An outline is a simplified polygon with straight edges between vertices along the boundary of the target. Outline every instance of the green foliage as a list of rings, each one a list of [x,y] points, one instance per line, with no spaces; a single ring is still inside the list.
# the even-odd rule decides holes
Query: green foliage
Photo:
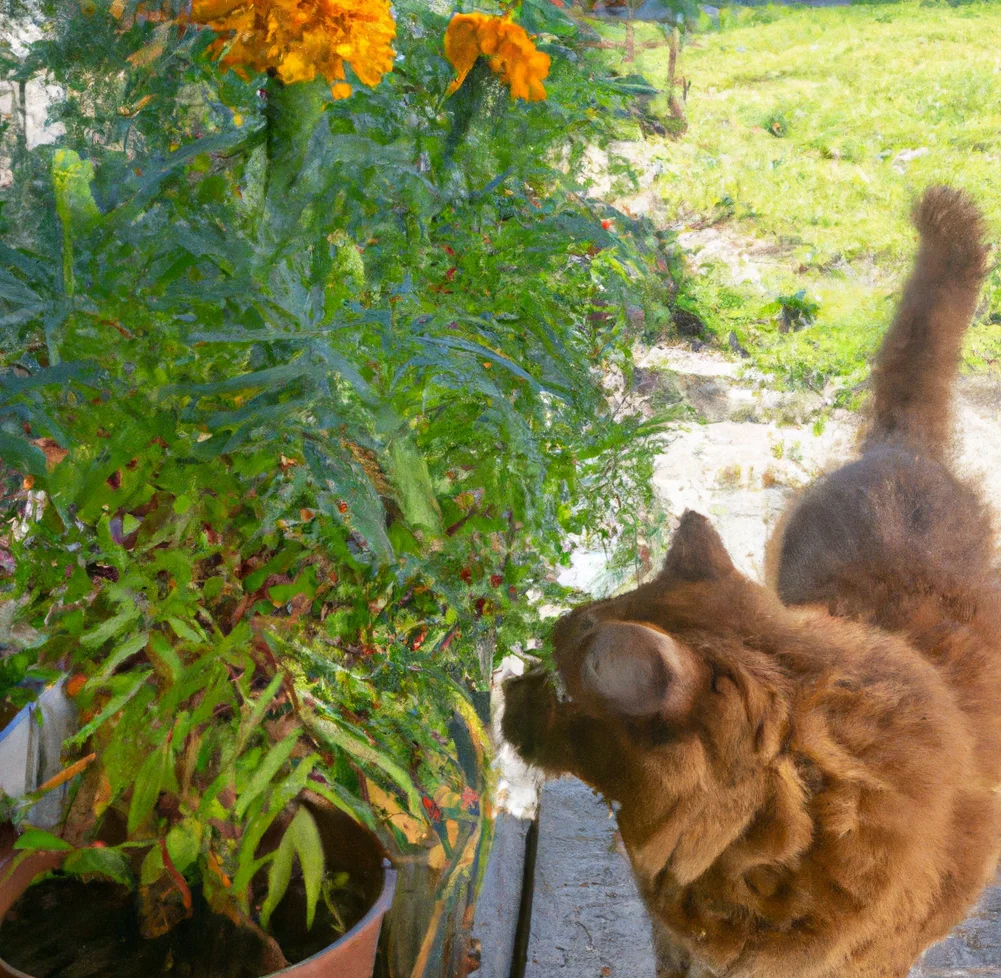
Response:
[[[811,325],[815,320],[820,307],[819,303],[808,298],[805,288],[793,294],[780,296],[772,303],[765,306],[762,312],[767,315],[774,315],[779,322],[779,327],[781,332],[795,331]]]
[[[686,138],[657,147],[665,163],[656,187],[668,212],[704,231],[704,239],[722,262],[679,284],[679,293],[692,299],[697,313],[723,342],[733,330],[756,367],[787,387],[834,388],[839,406],[853,406],[913,258],[915,238],[909,217],[914,198],[927,186],[940,181],[968,190],[984,210],[992,238],[1001,233],[1001,210],[995,190],[995,159],[1001,151],[1001,76],[994,72],[994,38],[1001,25],[1001,10],[996,3],[975,3],[955,8],[908,2],[872,7],[812,8],[765,6],[721,10],[719,30],[709,24],[681,50],[681,72],[693,83],[685,108],[690,127]],[[1001,350],[1001,293],[996,272],[991,272],[981,309],[966,341],[965,357],[972,366],[991,365]],[[810,330],[781,329],[766,309],[776,296],[792,296],[803,290],[819,307]],[[770,121],[785,119],[782,139],[769,132]],[[638,55],[637,68],[648,73],[651,55]]]
[[[14,186],[0,198],[0,453],[44,498],[43,516],[0,542],[15,570],[2,584],[38,635],[0,692],[19,703],[27,669],[43,667],[72,674],[83,726],[67,747],[95,751],[70,813],[83,845],[66,869],[119,876],[122,852],[144,850],[139,882],[151,892],[200,885],[211,906],[267,923],[297,864],[306,884],[310,921],[325,884],[315,825],[297,800],[306,789],[376,829],[397,849],[437,842],[452,859],[455,822],[462,838],[478,838],[486,738],[469,700],[485,690],[492,659],[542,634],[537,607],[562,596],[551,571],[569,559],[572,534],[616,535],[608,498],[621,500],[620,520],[636,522],[644,508],[643,438],[662,425],[611,413],[600,383],[604,368],[630,369],[627,301],[650,280],[664,242],[622,214],[606,229],[604,209],[581,196],[574,173],[587,145],[607,138],[606,118],[623,111],[625,95],[546,0],[525,0],[520,10],[554,58],[546,102],[514,105],[489,72],[474,72],[451,100],[443,96],[453,74],[440,49],[446,21],[417,0],[397,2],[399,64],[381,85],[334,103],[324,87],[218,74],[204,56],[208,33],[109,14],[108,6],[53,5],[53,30],[15,70],[29,74],[45,67],[68,94],[58,111],[67,133],[58,147],[14,148]],[[88,849],[111,814],[125,822],[126,848]],[[457,729],[480,758],[471,768],[460,761]],[[19,520],[25,490],[7,496],[8,519]],[[269,852],[261,842],[280,818],[285,834]],[[254,893],[253,880],[267,867],[269,894]]]

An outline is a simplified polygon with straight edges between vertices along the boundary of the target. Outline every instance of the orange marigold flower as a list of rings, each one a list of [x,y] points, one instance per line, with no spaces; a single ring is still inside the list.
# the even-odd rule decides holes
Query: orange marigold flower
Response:
[[[510,87],[512,97],[533,101],[545,99],[546,92],[542,82],[549,74],[550,56],[537,50],[532,39],[522,27],[503,17],[473,13],[454,15],[445,33],[444,44],[446,55],[458,74],[449,87],[449,95],[459,88],[480,55],[488,56],[491,69]]]
[[[192,0],[191,21],[209,27],[221,35],[209,48],[224,69],[232,69],[245,78],[247,68],[257,72],[273,69],[285,84],[313,80],[318,74],[326,79],[335,98],[347,98],[352,92],[346,81],[344,64],[348,62],[364,85],[375,86],[392,68],[395,55],[392,43],[397,33],[389,0]]]

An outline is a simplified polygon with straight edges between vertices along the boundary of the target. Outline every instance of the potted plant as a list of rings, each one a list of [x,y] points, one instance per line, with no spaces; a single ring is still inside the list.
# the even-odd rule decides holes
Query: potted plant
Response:
[[[2,695],[23,698],[26,679],[62,680],[79,714],[60,775],[38,790],[71,789],[64,821],[46,831],[31,822],[37,793],[3,799],[2,818],[20,829],[5,870],[8,902],[40,866],[59,874],[26,892],[0,929],[0,957],[15,924],[27,935],[63,887],[94,886],[135,925],[138,952],[199,968],[243,967],[262,975],[294,964],[384,913],[394,873],[382,870],[381,852],[392,857],[399,882],[381,966],[389,975],[429,976],[464,955],[460,929],[489,845],[488,752],[481,714],[493,655],[539,635],[538,604],[561,594],[551,574],[585,526],[613,532],[601,499],[618,496],[625,516],[639,508],[644,436],[659,425],[608,411],[600,371],[629,366],[628,299],[656,275],[662,240],[580,196],[564,172],[602,132],[593,105],[615,108],[623,96],[591,63],[546,58],[523,25],[546,25],[554,53],[573,41],[574,26],[543,0],[505,18],[491,10],[462,38],[423,4],[346,3],[344,9],[358,33],[314,60],[305,35],[284,34],[277,53],[259,44],[228,3],[55,5],[52,30],[11,72],[51,71],[66,91],[63,141],[51,148],[14,147],[14,188],[3,200],[0,253],[0,458],[19,475],[9,501],[30,490],[41,504],[0,541],[5,591],[33,632],[1,666]],[[248,949],[218,962],[184,958],[207,932]],[[242,12],[292,9],[289,2],[243,5]],[[517,76],[531,99],[510,102]],[[507,60],[485,61],[500,38]]]

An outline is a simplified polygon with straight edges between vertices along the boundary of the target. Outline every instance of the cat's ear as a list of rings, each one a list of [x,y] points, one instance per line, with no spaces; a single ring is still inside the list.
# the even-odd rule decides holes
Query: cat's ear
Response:
[[[734,566],[719,535],[705,517],[691,510],[686,510],[675,534],[660,575],[661,579],[691,582],[714,580],[733,572]]]
[[[656,628],[639,623],[610,621],[598,625],[584,657],[579,676],[581,698],[614,713],[632,717],[650,716],[679,706],[679,695],[691,686],[690,656],[668,635]]]

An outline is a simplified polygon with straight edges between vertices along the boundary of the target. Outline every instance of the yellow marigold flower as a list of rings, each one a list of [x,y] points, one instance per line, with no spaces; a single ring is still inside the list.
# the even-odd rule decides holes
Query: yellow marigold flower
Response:
[[[522,27],[503,17],[473,13],[455,15],[450,22],[444,38],[445,53],[458,75],[449,87],[449,95],[459,88],[480,55],[488,56],[491,69],[510,87],[512,97],[533,101],[545,99],[546,92],[542,82],[549,74],[550,56],[537,50],[533,41]]]
[[[349,63],[363,84],[374,87],[392,69],[395,53],[392,46],[397,31],[389,0],[192,0],[191,21],[209,27],[221,35],[209,48],[213,56],[218,56],[222,67],[247,77],[247,68],[257,72],[273,69],[285,84],[313,80],[318,74],[326,79],[335,98],[347,98],[352,92],[345,79],[344,62]]]

